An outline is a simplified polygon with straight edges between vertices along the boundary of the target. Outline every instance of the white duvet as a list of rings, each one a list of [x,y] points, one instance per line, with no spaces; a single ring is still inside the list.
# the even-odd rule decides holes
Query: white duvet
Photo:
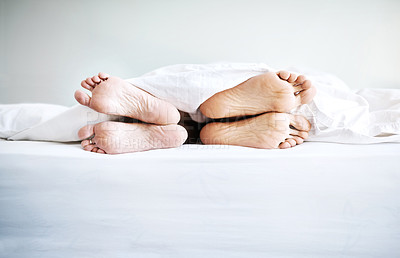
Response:
[[[400,89],[364,89],[357,91],[350,90],[346,84],[332,75],[317,72],[291,68],[292,72],[304,74],[313,82],[317,89],[317,94],[312,103],[298,107],[292,113],[301,114],[307,117],[312,124],[312,131],[308,140],[313,141],[364,144],[384,142],[400,142]],[[161,68],[137,78],[127,79],[130,83],[152,94],[173,104],[180,110],[189,113],[194,120],[200,122],[205,121],[205,117],[199,112],[198,108],[203,102],[216,93],[235,86],[252,77],[266,72],[275,70],[264,64],[230,64],[186,65],[174,65]],[[70,108],[55,105],[37,104],[21,104],[19,105],[0,105],[0,137],[13,140],[78,141],[77,132],[85,124],[117,119],[116,117],[100,114],[86,107],[78,105]]]

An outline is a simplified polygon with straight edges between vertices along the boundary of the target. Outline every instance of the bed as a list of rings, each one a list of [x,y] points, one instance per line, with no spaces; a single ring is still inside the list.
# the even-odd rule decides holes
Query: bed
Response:
[[[264,150],[220,145],[184,145],[179,148],[118,155],[104,155],[83,151],[78,143],[63,143],[32,141],[0,141],[0,257],[167,257],[400,257],[400,143],[389,143],[358,145],[311,142],[286,150]]]

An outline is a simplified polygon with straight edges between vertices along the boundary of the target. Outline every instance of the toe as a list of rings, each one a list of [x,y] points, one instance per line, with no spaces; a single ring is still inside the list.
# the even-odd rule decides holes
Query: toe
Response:
[[[86,82],[84,79],[81,83],[81,86],[86,89],[92,91],[94,88],[87,83]]]
[[[95,84],[92,80],[92,78],[88,77],[85,81],[87,84],[93,87],[95,86]]]
[[[291,146],[292,147],[296,146],[296,141],[294,139],[290,138],[286,139],[286,143],[287,141]]]
[[[99,78],[103,80],[107,80],[109,77],[110,76],[106,73],[100,72],[98,75]]]
[[[85,151],[92,151],[95,146],[96,145],[91,144],[86,146],[83,148]]]
[[[308,132],[302,131],[291,129],[290,128],[289,134],[292,136],[294,136],[302,138],[303,140],[308,138]]]
[[[302,144],[304,141],[304,139],[298,136],[293,136],[293,138],[296,142],[297,145]]]
[[[281,79],[286,81],[290,83],[294,83],[297,79],[297,75],[293,73],[291,73],[287,71],[282,70],[277,73],[277,74]]]
[[[303,90],[307,89],[311,87],[311,82],[308,80],[305,79],[307,78],[303,75],[299,75],[301,76],[298,76],[294,83],[294,88],[295,92],[299,92]]]
[[[96,75],[92,77],[91,80],[96,84],[98,84],[102,81],[99,77],[99,76]]]
[[[302,85],[295,85],[297,86],[293,86],[293,91],[294,89],[295,96],[299,96],[297,95],[303,90],[301,86]]]
[[[301,79],[297,79],[295,84],[294,87],[295,96],[297,97],[297,102],[299,105],[302,104],[307,104],[311,102],[316,94],[316,89],[312,84],[311,80],[306,80],[304,76],[302,75],[298,77]]]
[[[291,147],[290,143],[289,143],[285,141],[286,142],[282,142],[278,147],[281,149],[284,149],[291,148]]]
[[[81,128],[78,132],[78,137],[81,139],[85,139],[89,138],[94,135],[94,125],[90,125],[92,124],[88,125],[87,125]]]
[[[296,81],[297,77],[297,75],[293,73],[290,73],[290,75],[288,79],[286,80],[290,83],[292,83]]]
[[[295,83],[296,81],[296,85],[298,85],[304,83],[306,81],[306,77],[303,75],[299,75],[296,80]]]
[[[310,89],[312,86],[312,84],[310,80],[305,80],[301,85],[302,89],[305,90]]]
[[[287,71],[282,70],[277,73],[280,78],[284,80],[287,80],[290,76],[291,74]]]
[[[91,97],[87,94],[79,90],[77,90],[74,95],[74,96],[78,103],[82,104],[80,105],[88,106],[90,105]]]
[[[94,147],[91,151],[92,152],[96,152],[100,149],[98,147]]]
[[[97,153],[106,154],[106,152],[104,150],[100,149],[99,150],[98,148]]]
[[[290,115],[290,125],[294,127],[296,129],[300,131],[308,131],[311,129],[311,125],[309,121],[303,116],[299,115]]]
[[[83,148],[91,144],[89,140],[83,140],[81,143],[81,145]]]
[[[300,97],[301,101],[301,104],[307,104],[311,102],[316,94],[316,88],[310,85],[310,88],[309,88],[305,90],[300,91],[300,93],[296,96]]]

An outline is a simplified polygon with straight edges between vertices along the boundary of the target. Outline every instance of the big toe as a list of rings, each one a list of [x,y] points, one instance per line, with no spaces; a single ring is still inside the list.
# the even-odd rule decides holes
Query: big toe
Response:
[[[303,131],[307,132],[310,131],[311,127],[311,125],[309,121],[303,116],[299,115],[290,115],[290,125],[296,129],[296,130]]]
[[[294,88],[295,95],[297,98],[298,104],[307,104],[311,102],[316,94],[316,89],[313,85],[311,81],[306,79],[304,75],[300,75],[297,79],[295,83]]]
[[[280,143],[278,147],[278,148],[283,149],[291,148],[292,147],[290,143],[286,141],[285,141],[281,143]]]
[[[89,138],[94,135],[94,125],[87,125],[83,127],[78,131],[78,135],[79,139],[85,139]]]
[[[78,103],[80,103],[80,104],[85,106],[89,106],[90,104],[91,99],[89,95],[79,90],[77,90],[74,95],[74,96]]]
[[[310,81],[306,81],[305,83],[307,88],[301,91],[300,92],[298,95],[299,96],[301,100],[301,104],[307,104],[311,102],[316,94],[316,89],[313,85],[312,86]],[[308,82],[310,83],[307,83]],[[310,85],[307,85],[308,84]]]

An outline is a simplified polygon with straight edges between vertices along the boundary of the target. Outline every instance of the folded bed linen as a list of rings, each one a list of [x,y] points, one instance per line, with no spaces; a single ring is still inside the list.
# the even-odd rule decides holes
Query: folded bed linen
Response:
[[[304,74],[311,80],[317,89],[317,94],[312,102],[294,109],[291,113],[303,115],[311,122],[312,128],[308,141],[316,141],[361,144],[388,142],[400,142],[400,89],[364,89],[357,91],[351,90],[344,82],[332,75],[308,70],[294,68],[289,70],[298,74]],[[202,65],[186,64],[174,65],[161,68],[136,78],[127,79],[127,81],[159,98],[170,102],[180,110],[189,113],[194,121],[203,122],[207,120],[199,110],[199,106],[206,100],[218,92],[231,88],[253,77],[269,71],[277,71],[264,64],[228,63],[226,64],[206,64]],[[15,109],[24,110],[23,106],[17,106],[1,105],[0,110],[1,117],[0,124],[0,137],[13,140],[78,141],[77,130],[87,124],[110,120],[118,120],[118,117],[100,114],[86,107],[77,105],[68,109],[57,107],[58,113],[47,119],[30,120],[27,114],[23,112],[17,113]],[[29,106],[30,111],[43,109],[43,104],[39,107]],[[19,121],[24,121],[23,126],[19,125]],[[14,126],[13,130],[9,129],[10,125]],[[29,125],[26,121],[32,121]]]

